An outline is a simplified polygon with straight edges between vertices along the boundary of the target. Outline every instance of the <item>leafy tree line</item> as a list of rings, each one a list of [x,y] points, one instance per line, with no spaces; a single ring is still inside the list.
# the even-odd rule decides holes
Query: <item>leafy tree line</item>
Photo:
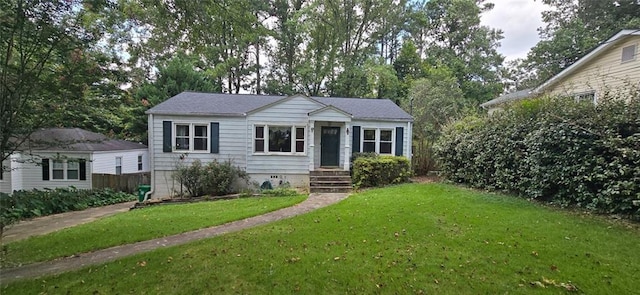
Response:
[[[56,126],[79,127],[130,140],[146,141],[146,110],[183,90],[237,93],[242,92],[283,95],[297,93],[318,96],[389,98],[416,116],[416,139],[421,143],[433,141],[444,123],[476,109],[478,104],[493,98],[503,91],[502,79],[506,77],[527,83],[559,70],[582,52],[621,26],[637,23],[638,8],[629,1],[616,1],[617,5],[594,0],[566,1],[543,0],[553,8],[544,15],[547,27],[541,29],[543,41],[534,48],[526,62],[510,71],[504,70],[502,57],[496,50],[502,37],[501,31],[480,25],[480,15],[494,7],[485,0],[440,0],[420,1],[398,0],[207,0],[200,1],[155,0],[8,0],[0,2],[0,152],[4,161],[19,145],[21,140],[38,128]],[[550,62],[559,60],[548,56],[567,57],[566,63]],[[568,44],[563,36],[576,36]],[[527,73],[529,78],[523,78],[517,73]]]

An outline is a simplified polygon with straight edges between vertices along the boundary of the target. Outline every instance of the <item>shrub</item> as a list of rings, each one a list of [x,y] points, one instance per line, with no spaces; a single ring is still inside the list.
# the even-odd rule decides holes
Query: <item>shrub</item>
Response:
[[[136,196],[122,192],[117,192],[110,189],[90,190],[79,190],[73,187],[69,188],[61,188],[40,190],[16,191],[12,195],[0,193],[0,230],[18,221],[35,217],[85,209],[89,207],[95,207],[136,200]]]
[[[196,158],[191,165],[179,166],[174,173],[174,177],[181,185],[185,189],[188,196],[193,197],[201,196],[206,194],[216,196],[228,194],[232,192],[233,186],[236,180],[241,179],[248,180],[248,176],[245,171],[233,165],[230,161],[220,162],[214,161],[204,165]]]
[[[352,169],[353,173],[353,182],[356,188],[363,187],[378,187],[393,184],[408,182],[411,172],[410,164],[407,158],[399,156],[380,156],[368,157],[358,157],[353,163]]]
[[[447,127],[436,146],[436,152],[441,170],[445,177],[455,182],[466,183],[474,187],[510,192],[525,197],[567,206],[577,206],[598,212],[623,214],[636,219],[640,218],[640,209],[632,204],[632,200],[640,198],[640,101],[634,99],[627,101],[601,99],[596,107],[589,103],[577,103],[570,99],[554,99],[546,98],[523,102],[486,118],[467,118]]]

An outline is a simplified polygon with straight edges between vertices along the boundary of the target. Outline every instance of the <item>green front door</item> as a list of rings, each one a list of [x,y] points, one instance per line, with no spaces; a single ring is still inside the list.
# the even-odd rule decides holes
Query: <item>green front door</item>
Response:
[[[332,166],[339,166],[339,158],[340,136],[340,127],[321,127],[321,166],[329,167]]]

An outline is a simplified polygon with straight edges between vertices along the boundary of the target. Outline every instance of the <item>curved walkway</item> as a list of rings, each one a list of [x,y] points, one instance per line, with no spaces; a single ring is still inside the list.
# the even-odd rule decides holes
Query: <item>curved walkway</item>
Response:
[[[100,264],[139,253],[150,251],[158,248],[179,245],[194,241],[237,231],[306,213],[338,202],[346,198],[349,194],[312,194],[302,203],[265,214],[221,225],[184,233],[130,244],[122,245],[93,252],[81,254],[56,260],[31,264],[18,267],[0,270],[0,281],[4,284],[21,279],[34,278],[46,275],[51,275],[78,269],[91,265]]]

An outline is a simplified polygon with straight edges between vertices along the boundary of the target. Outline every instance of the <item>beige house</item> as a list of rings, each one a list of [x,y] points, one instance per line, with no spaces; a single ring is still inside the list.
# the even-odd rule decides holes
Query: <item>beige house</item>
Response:
[[[640,60],[638,56],[640,52],[640,29],[622,30],[601,44],[593,50],[570,66],[537,87],[516,94],[519,95],[507,94],[482,104],[481,107],[488,109],[490,113],[502,107],[506,103],[547,94],[563,96],[572,96],[579,100],[588,100],[597,103],[599,98],[606,96],[626,95],[630,92],[637,93],[640,89]]]

